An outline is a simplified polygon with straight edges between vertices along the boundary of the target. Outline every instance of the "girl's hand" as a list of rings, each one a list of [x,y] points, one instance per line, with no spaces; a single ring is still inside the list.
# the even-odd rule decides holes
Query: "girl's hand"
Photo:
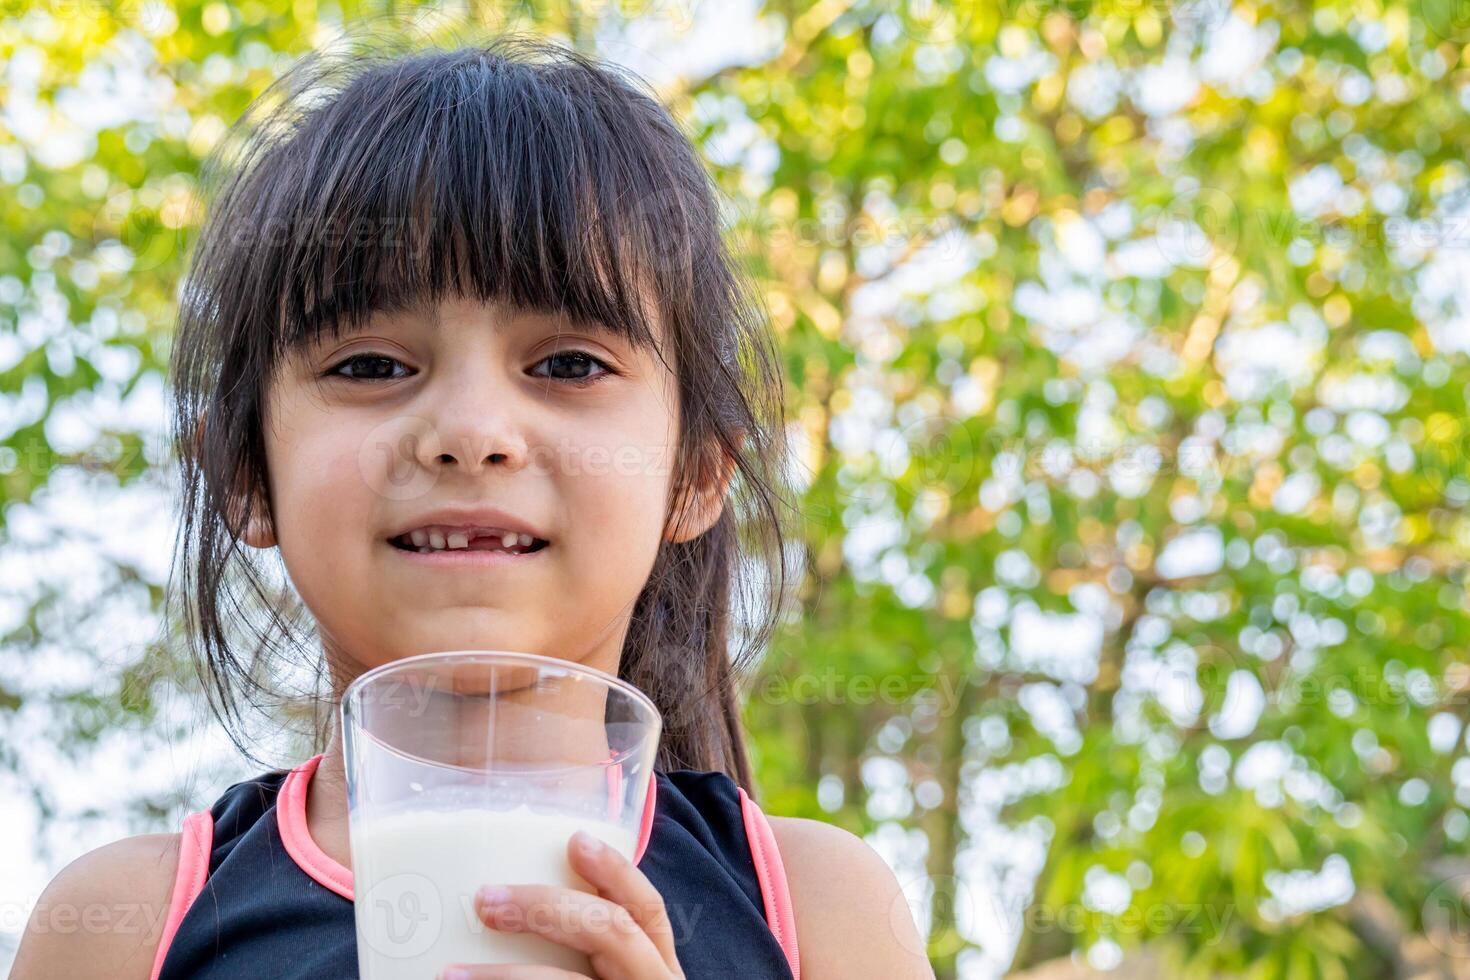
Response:
[[[572,869],[592,885],[597,894],[557,886],[534,884],[487,886],[476,895],[475,910],[486,925],[503,931],[534,933],[588,955],[596,980],[682,980],[684,975],[677,961],[671,924],[661,895],[643,873],[621,854],[582,830],[569,840],[568,853]],[[454,964],[440,974],[441,980],[574,980],[583,976],[553,967],[507,964],[490,965]]]

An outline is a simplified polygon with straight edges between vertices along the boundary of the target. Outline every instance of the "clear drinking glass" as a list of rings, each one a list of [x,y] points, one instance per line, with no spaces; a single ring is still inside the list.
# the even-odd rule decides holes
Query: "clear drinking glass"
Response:
[[[501,651],[464,651],[415,655],[368,671],[347,687],[341,705],[360,974],[363,980],[425,980],[451,962],[544,964],[591,975],[586,955],[533,934],[501,932],[484,925],[474,911],[474,893],[483,884],[533,882],[592,890],[570,867],[566,854],[569,836],[583,828],[633,859],[662,726],[658,711],[642,691],[602,671],[549,657]],[[528,914],[566,915],[567,909],[536,908]]]

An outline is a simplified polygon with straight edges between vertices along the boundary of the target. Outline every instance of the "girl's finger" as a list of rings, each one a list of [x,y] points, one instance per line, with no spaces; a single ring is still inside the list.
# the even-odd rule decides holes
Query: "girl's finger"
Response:
[[[678,967],[673,929],[663,898],[649,879],[621,853],[586,832],[580,831],[570,839],[568,850],[573,869],[583,876],[597,891],[600,896],[626,909],[658,949],[666,965],[676,973]]]
[[[469,964],[453,964],[439,973],[438,980],[591,980],[581,973],[574,973],[554,967],[511,964],[481,965]]]
[[[594,973],[602,980],[647,980],[668,977],[672,972],[664,961],[661,952],[626,909],[606,899],[586,892],[557,886],[526,883],[483,889],[476,895],[475,909],[485,924],[500,931],[532,933],[589,955]],[[487,892],[499,892],[502,897],[492,903],[486,903]]]

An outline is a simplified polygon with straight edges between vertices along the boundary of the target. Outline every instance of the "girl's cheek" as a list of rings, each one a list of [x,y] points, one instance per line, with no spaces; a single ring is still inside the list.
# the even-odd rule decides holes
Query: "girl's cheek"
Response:
[[[330,440],[313,440],[284,447],[283,465],[273,466],[273,476],[281,491],[272,502],[282,523],[313,539],[335,539],[352,529],[358,534],[371,531],[381,522],[374,519],[376,494],[368,477],[362,470],[356,453],[347,451],[349,446]]]
[[[571,478],[572,487],[568,489],[566,511],[577,529],[572,533],[585,540],[597,543],[591,554],[606,563],[610,558],[619,566],[619,574],[627,574],[631,565],[651,565],[662,529],[665,503],[665,482],[656,475],[632,470],[621,472],[615,467],[602,473]]]

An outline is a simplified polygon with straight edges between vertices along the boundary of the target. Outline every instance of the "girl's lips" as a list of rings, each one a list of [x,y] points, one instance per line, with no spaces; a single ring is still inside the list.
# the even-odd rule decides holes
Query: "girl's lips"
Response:
[[[446,549],[424,552],[401,548],[385,541],[385,546],[400,558],[424,567],[461,568],[466,567],[512,565],[533,561],[551,546],[545,545],[534,551],[518,553],[497,549],[478,550],[474,549]]]

